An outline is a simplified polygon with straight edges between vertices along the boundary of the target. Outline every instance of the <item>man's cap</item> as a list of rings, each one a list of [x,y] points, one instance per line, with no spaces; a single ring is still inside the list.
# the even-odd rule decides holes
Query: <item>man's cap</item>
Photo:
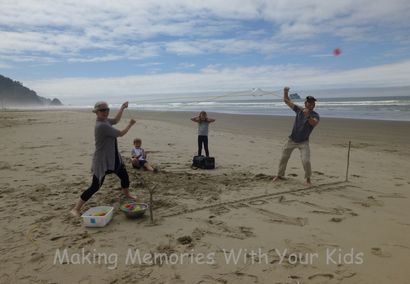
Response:
[[[313,96],[307,96],[305,100],[306,101],[315,101],[313,102],[317,101]]]
[[[99,110],[107,107],[105,106],[108,106],[108,103],[104,101],[100,101],[96,103],[95,103],[93,111],[95,113]]]

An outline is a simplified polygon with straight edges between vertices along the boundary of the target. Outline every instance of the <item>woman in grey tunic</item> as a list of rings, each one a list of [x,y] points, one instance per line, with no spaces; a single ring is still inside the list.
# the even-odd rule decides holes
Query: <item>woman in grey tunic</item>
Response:
[[[120,179],[123,192],[127,198],[135,199],[129,192],[129,178],[124,164],[118,150],[117,137],[124,136],[135,123],[135,120],[131,119],[127,127],[120,131],[112,126],[119,122],[121,119],[124,109],[128,107],[128,102],[126,102],[122,105],[115,118],[113,119],[108,118],[109,112],[109,108],[107,102],[96,102],[93,112],[97,115],[95,130],[95,152],[93,158],[92,167],[93,177],[91,186],[85,191],[81,195],[75,206],[70,212],[75,216],[79,216],[81,215],[80,211],[85,202],[96,192],[97,192],[102,185],[106,174],[115,173]]]

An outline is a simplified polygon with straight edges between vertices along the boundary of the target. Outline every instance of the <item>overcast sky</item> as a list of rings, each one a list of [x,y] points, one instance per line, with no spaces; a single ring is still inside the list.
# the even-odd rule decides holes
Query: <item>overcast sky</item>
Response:
[[[117,98],[130,96],[134,99],[145,94],[155,94],[245,90],[257,87],[268,90],[274,90],[289,85],[295,89],[410,86],[410,0],[362,0],[320,1],[240,0],[236,1],[204,0],[177,1],[171,0],[149,1],[94,1],[0,0],[0,74],[22,82],[42,96],[53,97],[72,102],[86,98],[92,100],[103,98],[113,100]],[[339,57],[332,54],[335,48],[342,49]]]

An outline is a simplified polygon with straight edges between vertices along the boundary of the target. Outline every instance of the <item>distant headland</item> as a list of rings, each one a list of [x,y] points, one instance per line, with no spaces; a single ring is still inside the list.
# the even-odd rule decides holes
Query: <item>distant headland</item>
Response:
[[[33,106],[63,106],[62,102],[58,98],[51,99],[38,96],[36,92],[24,86],[21,82],[15,81],[7,77],[0,75],[0,107],[4,108],[5,107]]]

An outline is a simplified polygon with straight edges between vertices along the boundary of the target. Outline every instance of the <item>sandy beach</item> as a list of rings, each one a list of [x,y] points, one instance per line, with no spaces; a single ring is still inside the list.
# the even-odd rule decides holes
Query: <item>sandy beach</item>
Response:
[[[409,283],[410,245],[410,146],[410,122],[339,119],[323,118],[310,139],[313,187],[305,189],[303,182],[304,174],[298,150],[294,152],[289,162],[287,172],[288,180],[273,184],[271,180],[277,169],[282,147],[291,131],[293,117],[208,114],[217,120],[210,128],[209,144],[211,155],[216,158],[216,170],[194,170],[190,166],[196,150],[197,126],[188,119],[196,114],[185,112],[141,112],[127,110],[117,128],[123,128],[131,117],[138,121],[127,135],[118,139],[120,153],[128,162],[133,138],[142,138],[144,150],[150,151],[148,160],[161,170],[156,174],[134,169],[127,163],[132,192],[143,202],[149,201],[148,188],[157,184],[154,200],[154,225],[150,221],[149,214],[138,220],[128,220],[118,208],[124,201],[118,179],[113,175],[108,176],[103,186],[86,205],[84,209],[105,204],[116,207],[113,220],[104,228],[86,228],[80,220],[73,217],[68,213],[79,196],[91,183],[90,167],[94,148],[95,114],[84,110],[0,111],[0,223],[0,283]],[[349,181],[345,182],[347,147],[349,139],[352,143],[350,160]]]

